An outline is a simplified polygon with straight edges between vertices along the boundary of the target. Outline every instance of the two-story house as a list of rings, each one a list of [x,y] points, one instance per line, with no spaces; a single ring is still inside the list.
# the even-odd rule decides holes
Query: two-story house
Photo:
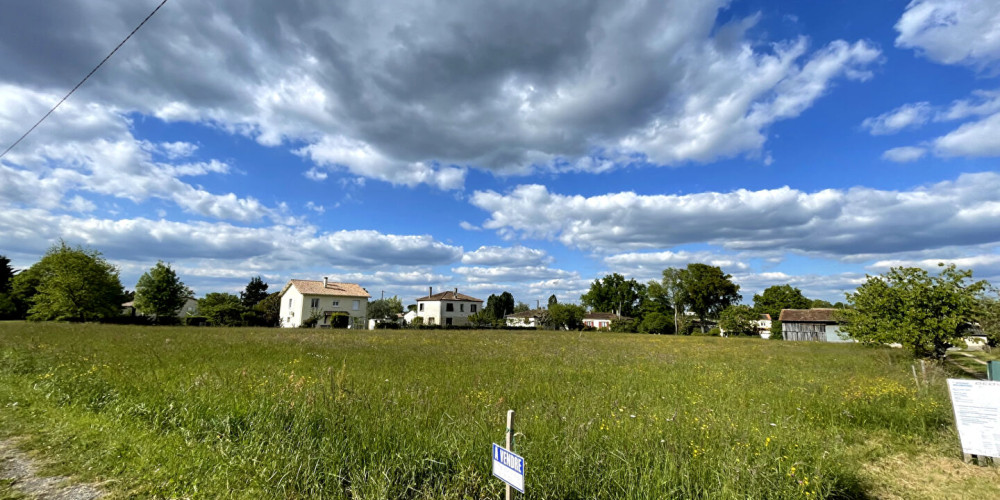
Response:
[[[365,328],[367,316],[367,307],[370,294],[358,284],[333,282],[324,277],[323,281],[303,280],[292,279],[282,289],[280,297],[280,326],[285,327],[297,327],[311,317],[317,317],[316,326],[322,328]]]
[[[429,296],[417,298],[417,316],[423,319],[423,325],[451,325],[460,326],[469,325],[468,316],[482,310],[483,300],[459,293],[457,287],[453,291],[449,291],[433,294],[433,289],[429,287]]]

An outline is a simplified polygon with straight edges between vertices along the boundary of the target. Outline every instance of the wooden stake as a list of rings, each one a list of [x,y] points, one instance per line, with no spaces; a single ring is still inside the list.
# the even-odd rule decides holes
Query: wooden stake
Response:
[[[514,410],[508,410],[506,422],[506,449],[513,452],[514,438]],[[505,488],[505,499],[510,500],[513,498],[512,493],[512,488],[508,483]]]

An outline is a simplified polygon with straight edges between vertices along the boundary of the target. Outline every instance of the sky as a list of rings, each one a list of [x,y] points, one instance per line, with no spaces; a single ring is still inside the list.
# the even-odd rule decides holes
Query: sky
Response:
[[[719,266],[740,285],[744,303],[770,285],[792,284],[810,297],[838,301],[866,279],[896,266],[936,267],[946,261],[1000,285],[1000,4],[994,0],[835,1],[809,2],[695,0],[605,1],[357,1],[171,0],[64,104],[0,162],[0,251],[17,268],[28,268],[59,240],[97,250],[119,268],[126,289],[159,260],[168,262],[195,293],[238,292],[257,274],[277,290],[291,278],[355,282],[376,297],[398,295],[408,304],[428,292],[454,289],[482,299],[506,291],[531,306],[555,294],[561,302],[576,302],[592,281],[614,271],[643,282],[660,278],[663,269],[701,262]],[[160,1],[11,1],[0,23],[0,149],[14,142],[121,41]]]

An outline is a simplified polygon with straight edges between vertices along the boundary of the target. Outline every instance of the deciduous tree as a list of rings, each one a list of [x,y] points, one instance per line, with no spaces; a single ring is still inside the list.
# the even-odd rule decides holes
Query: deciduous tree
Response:
[[[134,305],[137,311],[158,321],[163,319],[176,317],[177,313],[192,294],[191,290],[181,281],[169,264],[158,261],[156,265],[140,277],[137,283],[135,292]]]
[[[29,319],[38,320],[94,321],[120,315],[123,292],[118,270],[104,259],[99,252],[80,247],[72,248],[63,241],[48,250],[44,257],[32,267],[25,281],[18,284],[30,286],[29,279],[38,279],[34,294],[30,299]]]
[[[556,304],[548,309],[548,326],[557,329],[580,330],[583,326],[583,318],[586,312],[582,306],[571,304]]]
[[[899,343],[918,357],[943,358],[949,346],[963,344],[962,330],[976,319],[979,296],[987,287],[986,281],[971,282],[972,272],[950,265],[945,267],[935,276],[920,268],[908,267],[893,268],[883,275],[871,276],[853,293],[847,295],[849,307],[839,313],[842,323],[841,329],[853,338],[866,344],[882,344]]]
[[[747,305],[734,305],[726,308],[720,313],[719,322],[719,328],[729,336],[748,336],[757,334],[757,328],[756,321],[760,314]]]
[[[726,307],[738,303],[742,298],[739,292],[739,286],[731,281],[731,275],[724,273],[719,267],[698,263],[692,263],[680,272],[679,279],[683,291],[684,301],[697,316],[703,333],[706,331],[706,320],[711,317],[717,317]]]
[[[391,320],[395,321],[398,314],[403,314],[403,306],[401,300],[397,295],[389,298],[377,299],[370,302],[368,306],[368,317],[379,321]]]
[[[259,322],[256,326],[274,327],[279,326],[280,312],[280,292],[273,292],[253,306],[253,310],[255,314],[255,320]]]
[[[645,293],[645,286],[639,283],[634,279],[626,280],[621,274],[615,273],[596,280],[592,283],[588,292],[581,296],[581,303],[595,312],[610,312],[622,316],[633,317],[638,315],[638,308]]]
[[[661,334],[673,333],[673,326],[672,319],[668,316],[660,312],[652,312],[645,315],[638,328],[640,333]]]
[[[198,301],[198,306],[199,314],[207,318],[210,323],[215,326],[239,326],[242,321],[242,315],[244,309],[237,294],[214,292],[208,294],[203,298]]]

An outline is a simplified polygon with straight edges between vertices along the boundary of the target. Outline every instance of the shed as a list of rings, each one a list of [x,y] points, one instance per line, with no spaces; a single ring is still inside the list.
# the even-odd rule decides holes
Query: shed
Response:
[[[819,341],[830,342],[848,342],[852,341],[840,331],[839,325],[835,317],[836,309],[830,308],[815,308],[813,309],[783,309],[779,317],[782,328],[782,335],[785,340]]]

